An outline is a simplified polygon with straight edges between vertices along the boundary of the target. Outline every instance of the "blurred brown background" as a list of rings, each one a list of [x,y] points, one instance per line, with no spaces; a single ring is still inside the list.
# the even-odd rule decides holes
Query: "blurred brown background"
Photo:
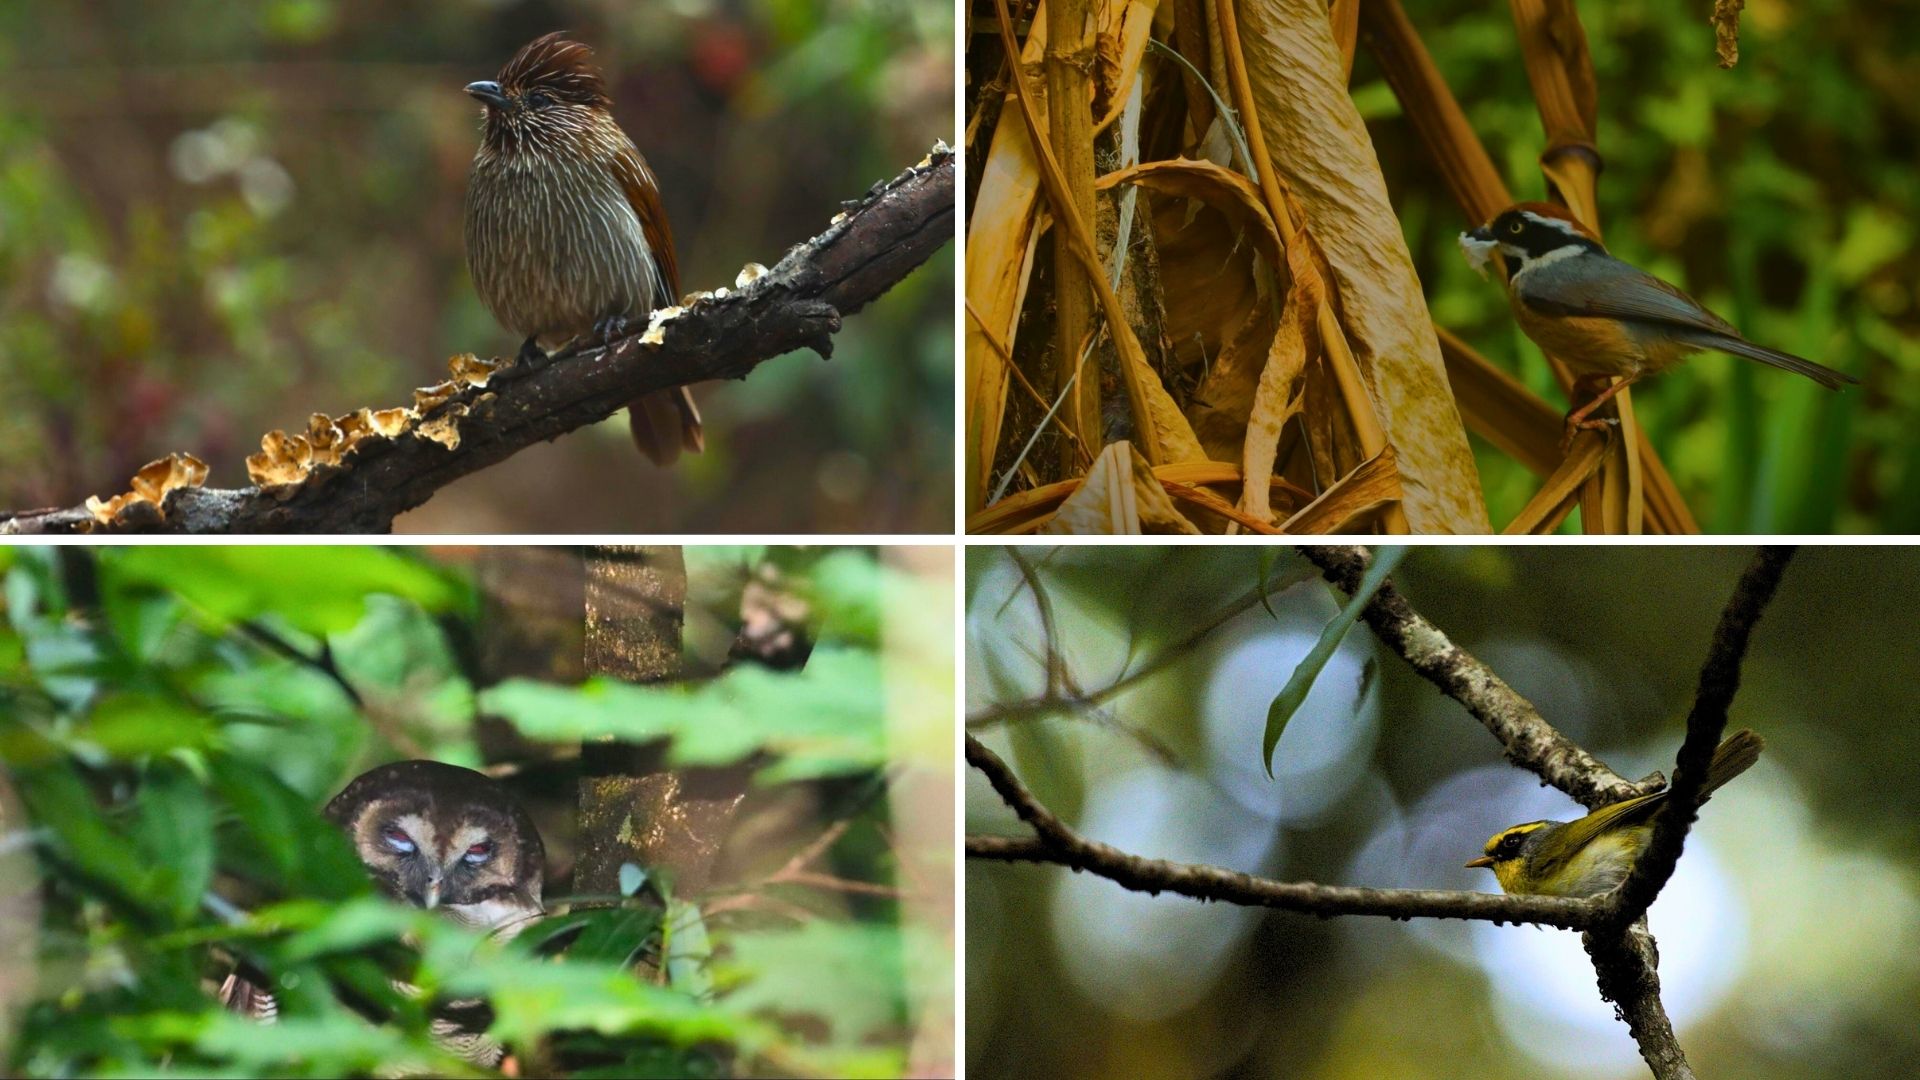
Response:
[[[478,141],[478,109],[460,87],[491,75],[521,43],[560,28],[596,46],[620,119],[660,177],[688,290],[729,286],[744,262],[774,263],[788,247],[823,229],[842,203],[921,158],[936,139],[952,140],[952,8],[942,0],[695,0],[380,4],[349,0],[271,0],[248,4],[31,1],[0,6],[0,389],[0,508],[48,507],[118,490],[141,463],[181,449],[209,462],[214,486],[238,486],[262,432],[303,426],[308,414],[404,404],[410,389],[443,379],[449,354],[512,355],[519,343],[493,323],[468,282],[460,227],[467,166]],[[846,324],[831,364],[807,355],[779,359],[744,381],[702,387],[709,451],[666,472],[648,467],[628,445],[623,419],[571,434],[454,485],[399,522],[399,531],[947,531],[952,527],[952,249]]]

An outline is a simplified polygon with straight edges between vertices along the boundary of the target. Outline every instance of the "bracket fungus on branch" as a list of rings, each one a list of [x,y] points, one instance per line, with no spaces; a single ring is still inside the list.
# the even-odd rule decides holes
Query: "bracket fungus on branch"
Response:
[[[270,432],[247,463],[252,485],[233,489],[205,488],[208,468],[190,455],[175,454],[142,468],[129,493],[68,508],[0,513],[0,534],[101,533],[305,533],[390,531],[395,516],[424,503],[446,484],[506,459],[524,448],[604,419],[645,393],[713,379],[742,378],[764,361],[804,347],[828,357],[841,322],[898,283],[953,238],[955,155],[941,142],[923,160],[844,205],[824,231],[793,248],[772,270],[749,263],[729,287],[689,297],[686,306],[657,310],[645,327],[603,346],[570,350],[531,364],[455,355],[447,381],[415,391],[412,406],[313,416],[303,433]]]

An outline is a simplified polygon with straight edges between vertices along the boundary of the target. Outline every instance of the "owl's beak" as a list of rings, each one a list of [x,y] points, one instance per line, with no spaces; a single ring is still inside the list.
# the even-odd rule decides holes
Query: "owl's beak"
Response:
[[[429,910],[437,908],[440,900],[441,883],[437,877],[429,880],[427,884],[423,895],[422,906]]]

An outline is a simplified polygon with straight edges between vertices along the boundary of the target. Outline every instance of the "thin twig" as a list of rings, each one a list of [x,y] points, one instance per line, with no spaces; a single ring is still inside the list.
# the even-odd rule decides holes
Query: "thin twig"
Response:
[[[968,836],[968,851],[991,859],[1048,862],[1094,873],[1133,890],[1151,893],[1172,892],[1196,898],[1329,916],[1352,914],[1385,916],[1398,919],[1417,917],[1475,919],[1497,922],[1526,922],[1577,930],[1591,923],[1596,907],[1595,901],[1555,897],[1511,896],[1444,890],[1373,889],[1278,881],[1216,866],[1142,858],[1076,834],[1033,797],[1001,759],[970,734],[966,741],[967,762],[984,774],[1005,803],[1037,833],[1037,844],[1001,837]]]
[[[308,654],[257,620],[243,620],[235,625],[247,636],[276,654],[308,667],[324,675],[337,684],[359,712],[366,713],[366,703],[360,692],[339,668],[329,645],[323,641],[319,655]]]

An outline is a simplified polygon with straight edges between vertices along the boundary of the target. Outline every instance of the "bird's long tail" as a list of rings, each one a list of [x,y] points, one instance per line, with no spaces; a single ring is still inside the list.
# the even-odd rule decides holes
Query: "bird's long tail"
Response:
[[[674,464],[681,452],[698,453],[705,447],[700,415],[689,388],[683,386],[644,395],[628,404],[629,422],[634,443],[654,465],[663,466]]]
[[[1857,378],[1795,355],[1768,348],[1730,335],[1712,334],[1700,334],[1693,341],[1701,346],[1754,360],[1808,377],[1830,389],[1837,389],[1844,384],[1859,383]]]
[[[1742,729],[1725,738],[1717,748],[1709,767],[1702,794],[1707,795],[1739,775],[1755,764],[1765,745],[1764,740],[1750,729]]]

